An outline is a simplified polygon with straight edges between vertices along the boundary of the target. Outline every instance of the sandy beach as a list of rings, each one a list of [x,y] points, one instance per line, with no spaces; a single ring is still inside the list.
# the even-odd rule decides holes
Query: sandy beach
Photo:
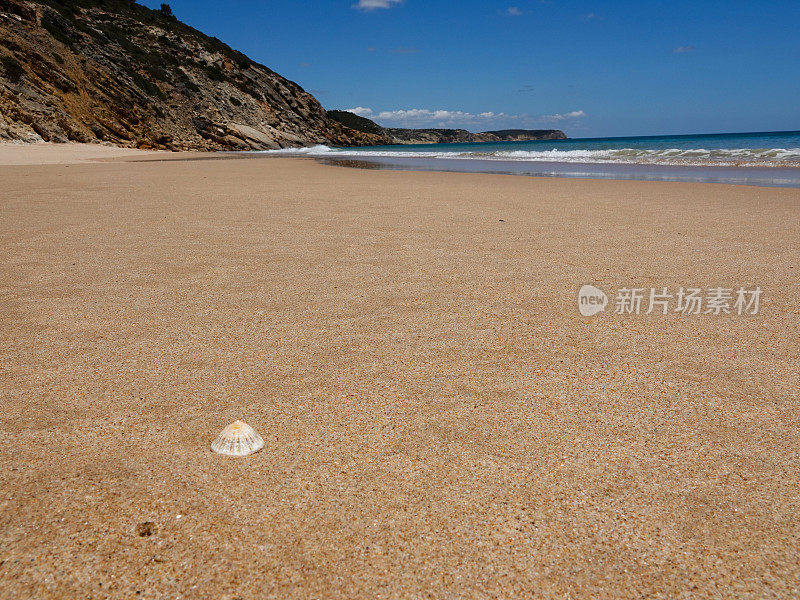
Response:
[[[441,599],[792,598],[800,592],[800,190],[707,184],[577,180],[481,174],[376,171],[321,165],[303,158],[160,160],[163,154],[76,155],[72,146],[13,157],[0,152],[0,399],[0,598]],[[759,314],[652,314],[580,316],[576,291],[587,282],[602,288],[762,287]],[[208,447],[221,428],[238,418],[252,425],[265,439],[265,449],[241,460],[212,453]]]

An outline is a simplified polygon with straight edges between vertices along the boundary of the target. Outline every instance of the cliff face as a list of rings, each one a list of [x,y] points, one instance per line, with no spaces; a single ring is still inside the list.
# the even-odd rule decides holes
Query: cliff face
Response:
[[[166,12],[150,10],[129,0],[40,0],[36,2],[0,0],[0,140],[107,142],[125,146],[147,148],[218,150],[266,149],[317,144],[350,146],[386,143],[383,136],[357,131],[329,118],[317,100],[298,86],[226,45],[183,24]]]

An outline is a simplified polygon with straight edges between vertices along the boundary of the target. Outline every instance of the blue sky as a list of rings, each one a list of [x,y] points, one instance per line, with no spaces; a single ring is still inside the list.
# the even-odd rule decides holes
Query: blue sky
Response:
[[[355,109],[385,126],[461,127],[474,131],[508,128],[560,128],[572,137],[784,130],[800,128],[800,2],[611,1],[514,0],[510,2],[421,0],[270,1],[266,0],[171,0],[172,9],[179,19],[225,42],[304,87],[327,108]],[[144,0],[143,4],[155,8],[161,3]]]

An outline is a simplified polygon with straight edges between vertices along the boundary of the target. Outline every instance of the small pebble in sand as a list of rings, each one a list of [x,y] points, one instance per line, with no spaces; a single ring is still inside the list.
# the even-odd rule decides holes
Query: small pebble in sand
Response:
[[[143,537],[148,537],[152,535],[156,532],[156,528],[155,523],[147,521],[137,524],[136,528],[136,532],[138,536]]]

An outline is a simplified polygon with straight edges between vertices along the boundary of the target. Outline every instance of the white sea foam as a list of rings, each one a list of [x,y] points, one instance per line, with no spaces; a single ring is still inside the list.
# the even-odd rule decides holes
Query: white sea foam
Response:
[[[268,154],[306,155],[318,155],[339,152],[335,149],[324,145],[316,145],[311,147],[287,148],[264,151],[261,153]]]
[[[691,165],[768,166],[772,164],[780,164],[784,166],[800,166],[800,148],[771,148],[749,149],[743,148],[721,149],[646,149],[628,148],[614,149],[536,150],[465,151],[461,148],[448,151],[436,150],[406,150],[333,148],[323,145],[267,151],[266,154],[300,155],[355,158],[386,157],[409,158],[466,159],[509,161],[588,163],[609,163]]]

